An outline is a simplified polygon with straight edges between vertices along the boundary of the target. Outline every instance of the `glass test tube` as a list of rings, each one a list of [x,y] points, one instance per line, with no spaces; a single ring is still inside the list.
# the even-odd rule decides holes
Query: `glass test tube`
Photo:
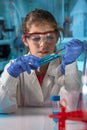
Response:
[[[52,113],[55,114],[59,113],[60,109],[59,100],[60,102],[60,96],[56,95],[52,95],[54,96],[51,96],[52,108]],[[59,119],[54,118],[53,117],[54,122],[56,122],[57,124],[58,120]]]

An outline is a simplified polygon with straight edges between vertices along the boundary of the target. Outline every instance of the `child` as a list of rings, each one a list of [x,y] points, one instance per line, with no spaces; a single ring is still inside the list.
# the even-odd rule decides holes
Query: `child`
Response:
[[[60,36],[60,29],[55,19],[51,13],[45,10],[39,9],[35,9],[26,16],[24,21],[23,23],[22,30],[23,32],[22,39],[24,43],[29,49],[29,53],[17,59],[13,60],[10,61],[6,66],[1,76],[0,81],[0,113],[8,113],[15,112],[18,107],[30,106],[35,107],[33,106],[42,107],[47,107],[51,106],[50,96],[53,95],[60,95],[61,100],[61,104],[64,105],[63,100],[67,101],[67,110],[76,109],[77,109],[78,99],[81,88],[81,77],[76,65],[76,60],[81,53],[82,51],[82,42],[78,40],[74,39],[68,43],[66,44],[65,49],[65,55],[64,53],[61,63],[59,59],[53,61],[47,64],[40,67],[40,59],[45,56],[54,52],[56,44]],[[39,72],[38,70],[39,67]]]

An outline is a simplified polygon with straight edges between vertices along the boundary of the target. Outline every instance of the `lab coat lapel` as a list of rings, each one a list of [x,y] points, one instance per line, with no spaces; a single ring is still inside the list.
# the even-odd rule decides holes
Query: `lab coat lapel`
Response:
[[[53,62],[49,64],[49,66],[43,81],[42,88],[42,90],[44,97],[48,97],[46,96],[50,95],[50,93],[54,84],[55,77],[57,72],[58,62],[57,60],[57,64]]]

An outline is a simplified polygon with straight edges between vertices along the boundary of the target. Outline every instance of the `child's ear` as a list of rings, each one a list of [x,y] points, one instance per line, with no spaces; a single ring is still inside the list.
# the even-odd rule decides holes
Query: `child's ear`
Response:
[[[28,46],[28,42],[26,37],[23,35],[22,36],[22,41],[24,42],[25,46]]]

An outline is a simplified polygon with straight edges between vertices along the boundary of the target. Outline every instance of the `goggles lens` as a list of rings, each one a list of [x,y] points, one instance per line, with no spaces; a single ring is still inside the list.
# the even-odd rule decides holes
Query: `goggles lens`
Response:
[[[27,38],[34,43],[39,43],[43,40],[47,41],[49,43],[54,41],[56,37],[56,35],[55,31],[51,31],[53,32],[40,33],[37,33],[27,34],[26,37]]]

